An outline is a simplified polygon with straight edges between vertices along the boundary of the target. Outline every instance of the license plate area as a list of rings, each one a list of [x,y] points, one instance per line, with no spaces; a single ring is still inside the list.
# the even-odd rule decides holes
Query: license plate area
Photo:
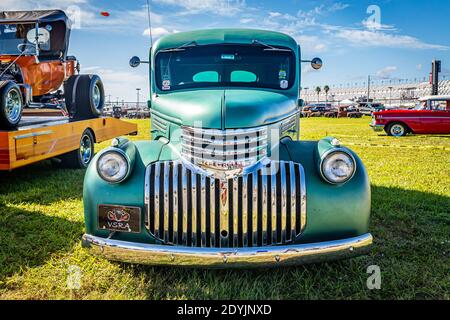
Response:
[[[141,233],[141,208],[137,207],[118,206],[112,205],[98,205],[98,228],[102,230],[106,230],[119,232],[130,233]]]

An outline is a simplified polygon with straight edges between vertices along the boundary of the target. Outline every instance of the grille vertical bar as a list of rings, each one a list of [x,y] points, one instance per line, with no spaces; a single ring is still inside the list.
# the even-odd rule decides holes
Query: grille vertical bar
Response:
[[[292,162],[270,162],[251,172],[235,178],[222,181],[211,176],[207,176],[180,161],[154,163],[148,167],[145,178],[146,194],[145,199],[148,212],[147,225],[150,233],[163,243],[191,247],[224,247],[231,248],[279,245],[287,245],[300,235],[306,225],[306,190],[304,169],[300,164]]]

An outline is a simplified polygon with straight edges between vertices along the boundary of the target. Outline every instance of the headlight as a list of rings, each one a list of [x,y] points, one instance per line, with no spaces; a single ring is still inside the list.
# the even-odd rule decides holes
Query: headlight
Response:
[[[354,176],[356,169],[356,164],[355,160],[352,155],[345,151],[341,150],[333,150],[324,157],[322,161],[321,168],[322,175],[325,180],[332,184],[340,184],[344,183],[348,181]]]
[[[126,156],[120,151],[111,150],[106,152],[100,156],[97,162],[97,171],[101,178],[108,182],[113,183],[119,183],[123,181],[127,177],[129,173],[130,166]]]

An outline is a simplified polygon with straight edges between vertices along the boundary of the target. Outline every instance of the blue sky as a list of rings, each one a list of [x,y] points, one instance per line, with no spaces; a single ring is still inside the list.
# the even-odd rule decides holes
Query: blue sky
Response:
[[[335,1],[287,0],[281,1],[257,0],[151,0],[152,28],[154,39],[166,34],[201,28],[230,27],[259,28],[280,31],[290,34],[302,45],[304,58],[321,57],[324,61],[324,68],[318,72],[305,65],[303,69],[303,86],[345,84],[366,81],[369,74],[376,79],[428,78],[432,59],[437,58],[443,61],[444,75],[450,79],[450,21],[448,17],[450,10],[450,1],[434,0],[391,0],[371,1],[361,0]],[[104,80],[107,92],[113,100],[136,100],[136,87],[142,88],[141,101],[148,98],[148,84],[146,68],[132,69],[128,66],[128,59],[134,54],[146,58],[150,44],[145,0],[0,0],[0,10],[59,8],[71,12],[76,24],[70,47],[70,54],[77,56],[85,73],[98,73]],[[110,17],[102,17],[101,11],[109,11]]]

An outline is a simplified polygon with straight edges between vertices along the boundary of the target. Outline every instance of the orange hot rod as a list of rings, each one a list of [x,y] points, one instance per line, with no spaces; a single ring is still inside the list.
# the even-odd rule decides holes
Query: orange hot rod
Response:
[[[75,57],[67,55],[69,43],[71,24],[66,14],[60,10],[43,10],[41,11],[0,11],[0,129],[15,129],[19,124],[24,108],[59,109],[64,114],[75,120],[95,118],[100,116],[104,105],[104,89],[101,79],[96,75],[80,75],[80,65]]]

